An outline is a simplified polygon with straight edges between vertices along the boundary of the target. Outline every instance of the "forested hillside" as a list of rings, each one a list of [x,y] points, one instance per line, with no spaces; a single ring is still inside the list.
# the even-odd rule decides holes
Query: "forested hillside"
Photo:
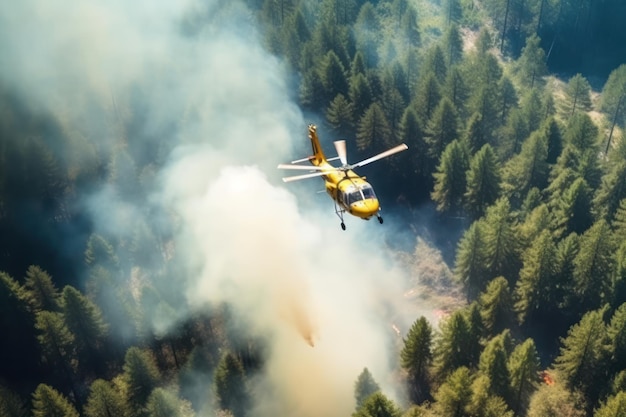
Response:
[[[305,362],[302,351],[279,345],[286,336],[265,322],[268,316],[292,325],[306,349],[318,349],[297,276],[328,271],[309,259],[316,254],[340,273],[321,292],[330,300],[343,284],[335,282],[359,271],[331,252],[324,226],[301,225],[292,196],[265,183],[263,169],[282,161],[285,142],[303,150],[305,120],[317,123],[325,146],[338,137],[347,140],[351,160],[360,160],[404,141],[410,150],[366,170],[387,210],[415,219],[431,206],[437,214],[427,233],[437,242],[439,225],[456,238],[442,249],[454,251],[450,267],[468,302],[436,323],[418,315],[399,340],[384,341],[383,366],[364,363],[350,379],[348,403],[354,417],[470,416],[475,417],[626,416],[626,143],[622,133],[626,125],[626,4],[619,0],[378,0],[284,0],[210,1],[162,12],[132,8],[127,28],[116,7],[84,9],[51,25],[58,33],[27,25],[21,33],[59,49],[31,48],[27,39],[7,36],[29,16],[61,16],[33,0],[19,7],[0,5],[0,46],[9,58],[0,70],[0,283],[0,416],[195,416],[344,415],[332,412],[334,397],[321,404],[306,400],[320,373],[330,374],[328,392],[340,391],[341,369],[320,370]],[[340,332],[362,338],[363,351],[381,337],[358,322]],[[111,44],[86,35],[103,27],[122,32]],[[368,268],[368,254],[351,247],[357,267]],[[336,320],[349,323],[352,301],[346,301]],[[359,320],[372,322],[385,309],[363,311]],[[217,70],[233,75],[233,83],[207,76]],[[190,285],[206,275],[218,278],[212,286]],[[374,273],[380,289],[395,272]],[[286,233],[305,235],[302,241],[281,244]],[[279,313],[268,313],[259,298],[281,306]],[[345,289],[355,297],[371,297],[363,288]],[[397,222],[395,228],[411,234],[407,219]],[[77,38],[59,35],[76,24]],[[373,372],[391,367],[388,376]],[[198,302],[202,290],[212,294]],[[228,164],[247,165],[233,171]]]

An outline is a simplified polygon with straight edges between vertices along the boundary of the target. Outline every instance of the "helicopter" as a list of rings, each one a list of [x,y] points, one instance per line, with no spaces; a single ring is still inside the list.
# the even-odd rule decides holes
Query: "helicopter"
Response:
[[[344,213],[348,213],[356,217],[368,220],[375,215],[381,225],[384,221],[380,213],[381,208],[373,188],[364,178],[356,174],[353,170],[394,154],[405,150],[409,147],[404,143],[371,157],[354,164],[348,164],[345,140],[334,141],[334,145],[338,156],[327,159],[320,145],[316,127],[313,123],[307,127],[312,146],[313,155],[305,158],[293,161],[289,164],[279,164],[277,169],[305,170],[314,171],[306,174],[287,177],[282,178],[284,182],[288,182],[317,177],[322,177],[325,182],[325,189],[334,202],[335,213],[339,217],[342,230],[347,230],[344,221]],[[342,165],[338,168],[329,163],[339,159]],[[301,163],[309,161],[312,165],[301,165]]]

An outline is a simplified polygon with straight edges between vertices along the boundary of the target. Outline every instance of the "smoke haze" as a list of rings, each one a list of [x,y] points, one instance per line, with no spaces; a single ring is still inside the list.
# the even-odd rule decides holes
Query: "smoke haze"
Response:
[[[97,231],[127,239],[139,222],[170,229],[175,253],[184,264],[185,277],[166,277],[173,289],[184,288],[185,302],[174,306],[171,316],[154,316],[152,326],[162,332],[197,309],[217,303],[229,303],[238,317],[269,342],[268,357],[262,374],[254,380],[255,415],[346,416],[354,410],[354,381],[367,366],[389,396],[396,395],[390,371],[391,305],[401,303],[405,275],[385,257],[381,234],[386,226],[348,218],[348,231],[342,233],[327,196],[296,198],[293,192],[311,185],[283,185],[275,164],[307,155],[296,155],[294,149],[308,148],[305,123],[287,85],[291,76],[279,60],[263,51],[251,12],[238,2],[208,1],[68,1],[27,0],[0,5],[1,83],[31,108],[55,118],[67,134],[87,136],[97,148],[111,151],[122,147],[138,161],[144,153],[156,154],[160,166],[136,166],[150,192],[147,198],[121,196],[106,185],[84,197],[84,207],[92,215]],[[76,159],[88,162],[94,154],[76,148]],[[148,215],[147,207],[158,207],[170,217]]]

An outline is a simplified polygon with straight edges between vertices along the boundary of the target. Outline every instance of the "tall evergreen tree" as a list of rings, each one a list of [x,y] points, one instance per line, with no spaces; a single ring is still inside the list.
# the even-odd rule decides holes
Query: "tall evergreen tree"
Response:
[[[148,398],[146,407],[148,417],[192,417],[194,414],[189,404],[179,398],[177,394],[168,390],[161,388],[155,388]]]
[[[357,120],[363,116],[365,112],[373,103],[374,97],[367,79],[364,74],[358,73],[350,78],[349,87],[349,98],[352,106],[353,112],[352,116],[353,120]]]
[[[52,387],[45,384],[39,384],[33,394],[32,405],[33,403],[32,413],[33,417],[79,417],[79,414],[71,403],[61,394]]]
[[[382,109],[378,102],[374,102],[366,111],[359,121],[357,128],[357,134],[356,138],[357,148],[360,151],[368,150],[370,152],[375,152],[382,151],[382,144],[389,143],[391,132],[388,122]]]
[[[560,354],[554,361],[554,367],[570,390],[580,389],[592,405],[595,400],[600,386],[595,382],[606,378],[604,364],[606,352],[605,345],[607,336],[606,326],[603,320],[604,310],[594,310],[586,313],[579,322],[571,327],[566,338],[562,339],[562,345],[560,349]]]
[[[461,311],[456,311],[444,321],[440,323],[440,335],[435,339],[433,353],[434,359],[433,364],[435,372],[439,380],[443,380],[456,369],[462,366],[470,366],[471,356],[470,348],[468,350],[469,334],[469,325],[464,315]]]
[[[495,202],[493,206],[489,207],[485,216],[485,251],[487,271],[488,275],[492,277],[503,276],[511,281],[518,270],[519,260],[518,261],[519,238],[516,234],[517,225],[512,216],[510,203],[507,198],[500,198]]]
[[[546,63],[545,51],[540,46],[541,39],[537,35],[533,35],[526,39],[526,45],[522,50],[521,56],[518,61],[519,66],[518,71],[525,85],[532,89],[548,71]]]
[[[454,140],[445,149],[441,155],[440,162],[436,172],[433,175],[435,179],[435,185],[431,197],[437,204],[437,210],[458,215],[464,204],[464,196],[466,188],[466,173],[469,167],[469,152],[464,142]]]
[[[426,132],[427,134],[426,139],[429,146],[429,153],[432,158],[439,158],[445,147],[458,137],[458,114],[451,101],[447,98],[443,97],[437,106],[428,122]]]
[[[454,274],[458,281],[465,287],[468,300],[473,299],[484,287],[487,281],[486,270],[485,266],[486,256],[484,249],[484,224],[475,220],[464,233],[458,244],[456,255]]]
[[[504,169],[503,178],[505,191],[510,195],[520,201],[532,187],[538,187],[541,191],[547,184],[548,177],[547,150],[547,137],[539,132],[534,132],[522,146],[520,154],[512,158],[507,164]]]
[[[508,282],[505,278],[500,276],[492,280],[488,285],[486,289],[480,296],[481,316],[488,335],[493,336],[502,332],[513,324],[513,303],[511,293]]]
[[[519,279],[515,290],[517,301],[515,304],[515,309],[518,314],[519,321],[523,323],[536,316],[543,316],[541,313],[551,300],[550,293],[557,270],[557,253],[556,246],[549,231],[544,229],[535,239],[526,251],[522,254],[523,266],[519,273]]]
[[[583,111],[589,111],[592,106],[591,98],[590,94],[591,90],[589,83],[583,75],[579,73],[569,79],[565,88],[564,109],[565,113],[570,117],[578,110]]]
[[[128,386],[128,399],[133,407],[141,409],[145,406],[149,396],[154,388],[159,384],[161,376],[160,372],[152,355],[147,351],[142,350],[137,347],[133,346],[126,351],[123,368],[124,372],[124,379]]]
[[[613,70],[609,76],[602,90],[600,106],[601,111],[605,113],[610,121],[611,119],[611,125],[604,153],[608,153],[611,148],[612,140],[615,126],[626,127],[626,65],[622,64],[618,68]]]
[[[516,415],[523,415],[528,407],[531,395],[537,389],[539,381],[539,371],[541,367],[538,354],[533,340],[529,338],[515,348],[511,354],[508,361],[508,366],[511,383],[512,407]]]
[[[354,110],[351,102],[346,99],[342,94],[338,94],[330,104],[326,111],[326,120],[335,132],[345,137],[351,132],[353,131],[354,120],[353,118]]]
[[[467,409],[470,405],[472,396],[471,375],[468,367],[459,367],[450,374],[434,395],[436,401],[435,404],[440,415],[452,417],[463,417],[467,415]]]
[[[435,74],[431,71],[422,75],[420,84],[419,85],[412,104],[416,110],[420,119],[424,124],[430,120],[435,109],[441,99],[440,85]]]
[[[608,398],[605,403],[604,401],[599,408],[594,411],[593,417],[617,417],[621,416],[626,415],[626,391],[622,391]]]
[[[626,369],[626,303],[623,303],[614,313],[607,329],[608,343],[609,352],[612,368],[617,370]]]
[[[51,311],[59,311],[59,292],[48,273],[37,266],[32,265],[27,269],[24,285],[28,295],[29,303],[34,311],[40,311],[44,310]]]
[[[402,367],[407,370],[410,388],[409,391],[412,401],[419,404],[429,397],[429,388],[428,369],[432,360],[432,354],[431,347],[433,334],[432,329],[426,318],[422,316],[413,323],[404,341],[404,346],[400,354],[401,362]]]
[[[338,94],[348,95],[348,87],[349,87],[344,67],[336,53],[332,50],[330,50],[323,59],[320,68],[320,77],[325,90],[327,102],[329,102]]]
[[[490,393],[503,398],[508,401],[511,397],[510,390],[510,374],[507,366],[509,354],[505,345],[505,341],[507,330],[505,332],[491,339],[486,345],[480,357],[479,366],[479,371],[488,377],[491,383],[490,388]]]
[[[485,213],[486,209],[496,201],[499,196],[501,176],[497,159],[490,145],[486,144],[479,151],[475,153],[470,162],[469,170],[467,172],[467,190],[464,196],[467,210],[471,213],[474,218],[479,218]]]
[[[355,382],[355,388],[354,390],[355,394],[356,406],[357,410],[362,407],[366,399],[373,394],[380,391],[380,387],[373,377],[369,370],[365,367]]]
[[[122,394],[115,389],[110,382],[101,379],[97,379],[90,385],[90,392],[84,410],[84,414],[88,417],[126,417],[130,416],[130,409]]]
[[[593,200],[593,213],[596,219],[611,219],[619,206],[620,200],[626,198],[626,160],[612,165],[608,172],[602,177],[602,181],[599,190],[598,188]]]
[[[26,404],[18,395],[7,388],[0,385],[0,415],[8,417],[26,417],[29,415],[26,408]]]
[[[214,375],[214,389],[219,406],[219,408],[230,410],[234,417],[240,417],[244,416],[249,405],[249,396],[246,385],[246,381],[243,366],[239,360],[231,352],[226,352],[221,358]]]
[[[612,256],[615,250],[614,245],[610,237],[611,233],[609,226],[604,220],[600,220],[584,233],[580,240],[580,249],[574,261],[574,267],[573,274],[575,295],[580,301],[583,311],[599,307],[605,302],[609,302],[612,298],[610,279],[613,267]]]
[[[353,415],[353,417],[400,417],[402,413],[393,401],[389,399],[381,392],[376,392],[367,398],[362,406]]]

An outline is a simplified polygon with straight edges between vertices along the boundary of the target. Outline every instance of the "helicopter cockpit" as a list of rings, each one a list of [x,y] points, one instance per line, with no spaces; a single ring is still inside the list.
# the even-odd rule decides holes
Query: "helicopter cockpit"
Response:
[[[356,202],[367,199],[375,199],[376,196],[372,187],[368,184],[359,188],[355,188],[349,191],[346,196],[346,204],[349,206]]]

